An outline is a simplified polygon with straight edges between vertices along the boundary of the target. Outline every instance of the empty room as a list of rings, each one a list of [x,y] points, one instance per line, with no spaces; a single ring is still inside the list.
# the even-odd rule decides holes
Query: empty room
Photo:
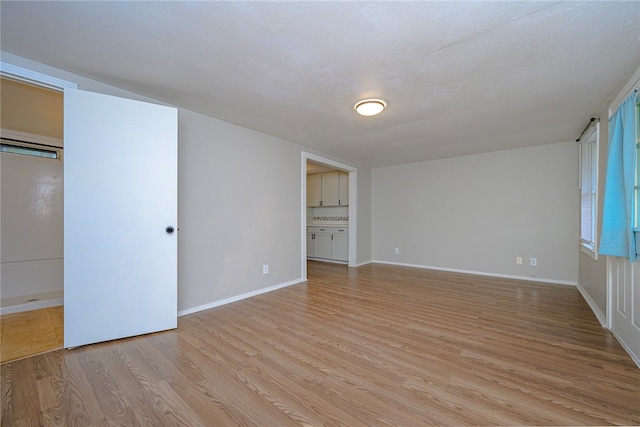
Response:
[[[454,1],[437,2],[177,1],[48,2],[0,1],[1,150],[0,155],[0,357],[1,425],[119,426],[454,425],[640,425],[640,270],[637,263],[640,241],[640,129],[640,2]]]

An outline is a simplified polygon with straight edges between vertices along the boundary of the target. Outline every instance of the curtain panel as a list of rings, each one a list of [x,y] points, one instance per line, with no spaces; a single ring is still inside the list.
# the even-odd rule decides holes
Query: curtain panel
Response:
[[[636,98],[635,92],[624,100],[609,120],[609,144],[604,198],[603,219],[599,251],[602,254],[628,258],[632,262],[637,259],[636,250],[636,242],[634,236],[634,193],[636,169],[636,122],[635,118]]]

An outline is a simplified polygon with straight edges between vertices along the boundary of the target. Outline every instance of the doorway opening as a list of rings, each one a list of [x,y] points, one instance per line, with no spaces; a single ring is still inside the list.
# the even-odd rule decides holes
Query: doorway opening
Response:
[[[357,226],[357,168],[312,154],[302,152],[302,195],[301,199],[302,231],[302,268],[303,278],[307,278],[307,259],[341,263],[351,266],[356,265],[357,250],[356,246]]]
[[[63,121],[63,94],[59,91],[4,77],[0,78],[0,96],[2,116],[0,167],[2,187],[1,196],[1,230],[2,234],[1,265],[2,294],[0,298],[0,318],[2,329],[1,363],[61,348],[63,344]]]

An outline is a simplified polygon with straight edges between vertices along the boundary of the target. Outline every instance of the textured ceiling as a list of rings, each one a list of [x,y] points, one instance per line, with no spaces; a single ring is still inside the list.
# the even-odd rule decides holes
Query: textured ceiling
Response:
[[[356,164],[380,166],[575,140],[591,116],[602,110],[640,63],[640,2],[202,2],[1,2],[1,45],[2,50],[239,125],[274,135]],[[352,112],[355,101],[367,97],[383,97],[389,108],[377,117],[363,118]]]

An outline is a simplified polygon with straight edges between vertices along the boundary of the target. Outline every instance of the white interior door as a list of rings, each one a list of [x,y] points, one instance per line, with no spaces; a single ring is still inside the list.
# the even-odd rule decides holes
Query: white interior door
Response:
[[[609,296],[610,329],[640,367],[640,267],[638,262],[630,263],[628,259],[616,257],[607,257],[608,267],[610,298]]]
[[[64,344],[66,348],[170,329],[177,327],[177,109],[73,89],[66,89],[64,96],[64,296]],[[166,227],[173,227],[174,232],[169,233]]]

